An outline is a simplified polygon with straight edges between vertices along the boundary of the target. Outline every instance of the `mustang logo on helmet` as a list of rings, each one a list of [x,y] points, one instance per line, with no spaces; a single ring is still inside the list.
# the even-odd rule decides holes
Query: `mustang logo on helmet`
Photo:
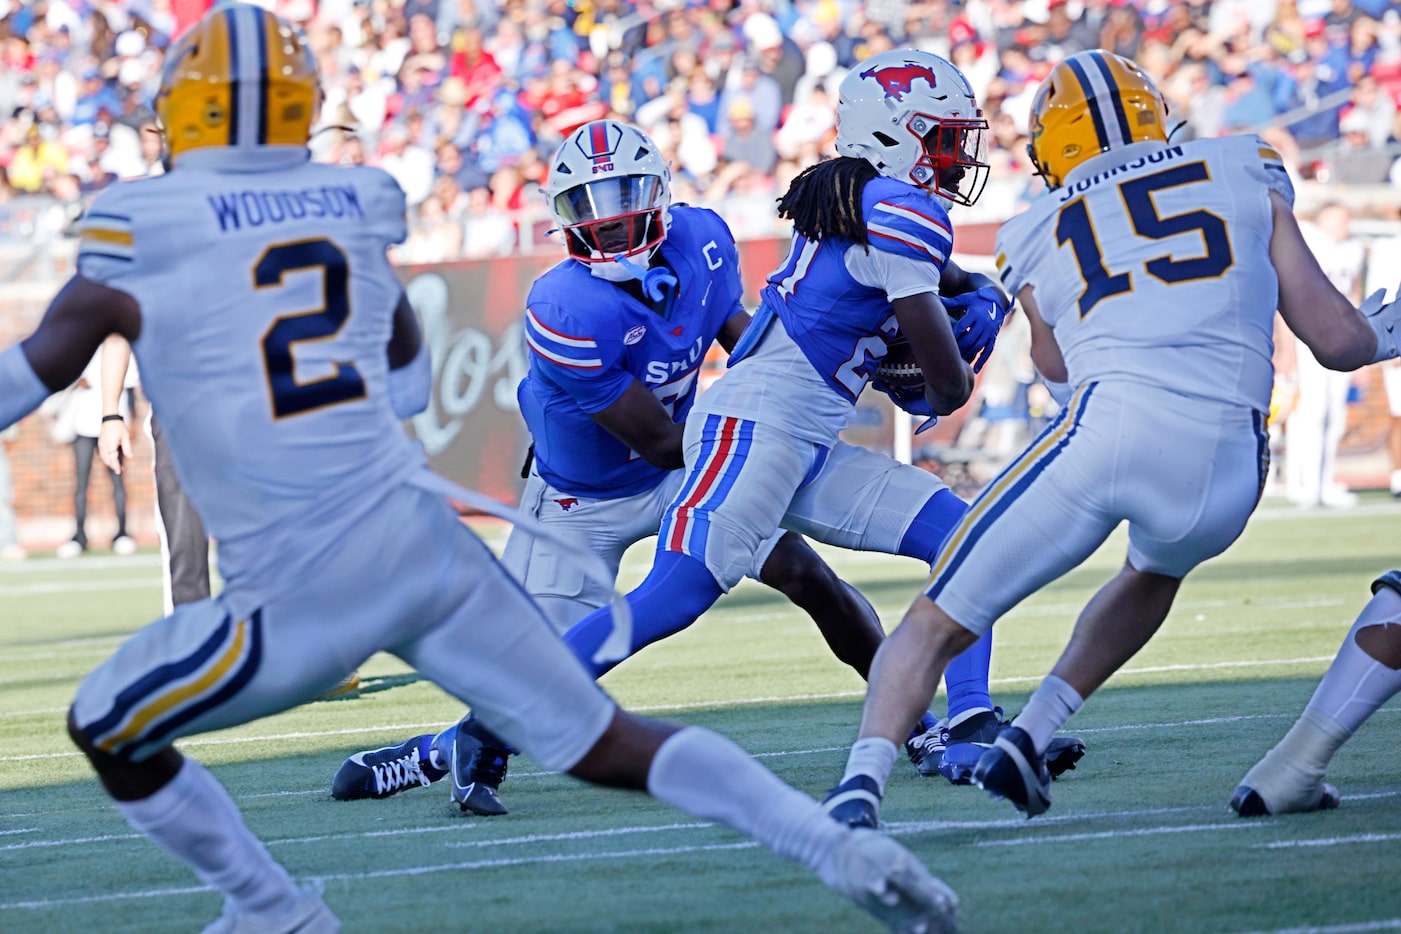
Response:
[[[892,97],[897,101],[903,101],[903,96],[913,90],[913,83],[916,78],[923,78],[933,90],[937,85],[937,77],[930,67],[907,63],[900,66],[878,68],[874,67],[860,73],[861,78],[874,78],[884,90],[886,97]]]

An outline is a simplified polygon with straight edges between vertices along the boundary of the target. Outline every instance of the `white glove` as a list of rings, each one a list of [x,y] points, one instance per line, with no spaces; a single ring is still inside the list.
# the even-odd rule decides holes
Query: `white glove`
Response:
[[[1358,310],[1376,335],[1377,347],[1376,354],[1370,362],[1376,363],[1401,356],[1401,307],[1401,300],[1384,304],[1385,290],[1379,289],[1366,298]]]

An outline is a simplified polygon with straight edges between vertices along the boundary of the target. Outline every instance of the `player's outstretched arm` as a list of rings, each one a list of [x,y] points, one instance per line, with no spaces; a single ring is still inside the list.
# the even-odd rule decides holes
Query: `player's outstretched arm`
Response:
[[[97,449],[99,457],[105,466],[117,474],[123,473],[123,460],[131,458],[132,452],[129,429],[122,418],[107,419],[109,415],[120,416],[120,398],[123,391],[131,354],[130,344],[120,335],[110,335],[103,343],[103,352],[100,370],[100,394],[103,418],[100,428]]]
[[[120,334],[130,342],[139,337],[141,322],[139,304],[127,293],[98,284],[79,275],[72,278],[53,300],[36,330],[30,337],[0,354],[0,428],[7,427],[32,411],[50,394],[66,387],[78,379],[104,339],[111,333]]]
[[[1287,200],[1271,191],[1274,225],[1270,248],[1271,259],[1279,280],[1279,309],[1291,331],[1305,343],[1324,366],[1337,371],[1349,371],[1395,355],[1394,347],[1379,347],[1378,334],[1371,323],[1329,280],[1306,243]]]
[[[683,467],[682,443],[683,426],[674,422],[667,411],[647,387],[635,379],[617,400],[604,409],[590,415],[594,420],[653,466],[669,470]]]
[[[922,292],[893,300],[892,304],[901,332],[907,339],[926,381],[925,397],[936,415],[947,415],[962,406],[971,394],[974,381],[972,369],[962,358],[946,313],[936,292]]]

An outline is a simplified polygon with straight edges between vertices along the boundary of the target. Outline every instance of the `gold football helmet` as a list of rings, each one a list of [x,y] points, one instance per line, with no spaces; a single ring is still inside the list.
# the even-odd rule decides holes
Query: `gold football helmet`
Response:
[[[321,97],[315,62],[300,33],[293,25],[260,7],[248,3],[232,2],[215,6],[169,50],[156,105],[172,160],[188,150],[218,146],[253,147],[268,145],[306,145]]]
[[[1153,140],[1167,142],[1167,104],[1151,79],[1133,60],[1097,48],[1072,55],[1055,66],[1037,90],[1031,114],[1030,158],[1051,188],[1060,187],[1067,173],[1084,161],[1105,152],[1135,142]]]

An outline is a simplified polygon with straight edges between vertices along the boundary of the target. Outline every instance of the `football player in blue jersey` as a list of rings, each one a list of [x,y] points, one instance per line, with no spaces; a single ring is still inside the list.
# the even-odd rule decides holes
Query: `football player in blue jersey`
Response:
[[[76,273],[58,294],[32,336],[0,352],[0,430],[73,381],[108,333],[120,333],[133,347],[183,486],[220,545],[220,596],[184,605],[136,633],[81,682],[68,718],[69,733],[130,825],[177,858],[224,898],[224,912],[206,931],[333,933],[341,926],[315,886],[301,888],[244,823],[233,799],[213,775],[172,745],[177,739],[266,717],[320,694],[374,652],[389,650],[461,700],[545,767],[602,785],[645,791],[699,819],[731,826],[797,863],[896,931],[953,931],[958,898],[892,838],[835,825],[812,798],[788,786],[739,748],[711,731],[637,717],[618,708],[551,629],[543,613],[450,508],[446,497],[467,495],[427,469],[423,452],[401,429],[401,420],[425,408],[432,388],[427,347],[385,251],[406,236],[404,193],[382,170],[311,163],[307,146],[320,95],[313,56],[294,27],[252,3],[216,6],[171,48],[157,102],[172,156],[168,174],[103,190],[83,219]]]
[[[760,309],[734,350],[729,371],[695,403],[682,436],[686,476],[666,512],[651,573],[627,598],[633,609],[632,651],[686,628],[752,569],[763,543],[782,527],[839,546],[932,560],[941,541],[967,506],[926,471],[838,440],[858,397],[897,336],[907,339],[926,381],[922,390],[893,391],[902,405],[928,416],[950,413],[967,400],[974,381],[969,360],[980,362],[991,349],[1008,304],[993,280],[964,272],[948,260],[953,241],[946,205],[974,202],[987,178],[982,152],[986,123],[961,72],[935,55],[904,51],[882,54],[858,66],[842,85],[837,159],[803,172],[780,203],[780,212],[796,221],[790,256],[769,278]],[[949,675],[951,722],[995,733],[998,722],[987,692],[988,643],[984,642],[955,663]],[[565,637],[598,675],[612,665],[595,657],[613,631],[609,615],[597,611],[576,624]],[[959,296],[966,310],[956,336],[940,293]],[[1065,768],[1084,751],[1076,742],[1065,747]]]
[[[713,341],[731,350],[751,319],[741,304],[742,287],[734,238],[721,218],[709,210],[670,203],[668,166],[652,141],[634,127],[607,120],[584,125],[567,139],[552,161],[547,193],[571,257],[540,276],[528,295],[525,326],[531,369],[517,390],[521,409],[535,444],[520,508],[601,558],[615,576],[626,548],[654,534],[682,484],[682,425],[695,399],[700,366]],[[440,734],[414,737],[400,744],[355,754],[343,763],[332,784],[337,799],[381,798],[452,775],[451,794],[463,809],[488,816],[507,812],[497,793],[511,751],[470,717]],[[799,535],[778,530],[760,545],[749,573],[786,595],[812,617],[837,656],[864,676],[884,634],[874,610],[856,590],[840,580]],[[611,589],[587,578],[556,543],[517,530],[508,541],[502,559],[563,633],[589,612],[610,603]],[[943,488],[931,474],[908,478],[927,500]],[[927,713],[916,734],[928,733],[936,724]]]

